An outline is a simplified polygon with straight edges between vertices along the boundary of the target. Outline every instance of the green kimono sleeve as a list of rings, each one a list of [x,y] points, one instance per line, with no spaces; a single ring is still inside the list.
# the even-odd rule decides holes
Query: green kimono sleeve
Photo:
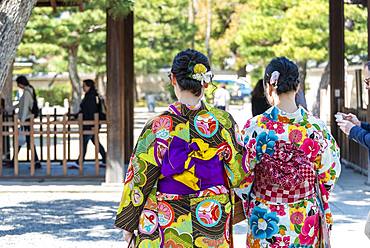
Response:
[[[155,186],[160,175],[160,168],[158,167],[154,157],[154,148],[155,136],[150,129],[151,125],[146,125],[139,138],[131,158],[127,173],[125,178],[123,194],[117,213],[115,224],[116,227],[120,228],[132,233],[138,229],[140,215],[144,207],[150,193]]]

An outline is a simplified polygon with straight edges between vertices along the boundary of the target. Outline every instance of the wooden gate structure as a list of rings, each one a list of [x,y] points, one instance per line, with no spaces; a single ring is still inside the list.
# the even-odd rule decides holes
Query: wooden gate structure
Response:
[[[349,108],[344,105],[345,99],[345,55],[345,38],[344,34],[345,28],[345,23],[344,8],[345,4],[360,4],[365,7],[367,7],[368,17],[367,25],[368,29],[368,34],[370,33],[370,23],[369,19],[370,15],[370,0],[329,0],[329,9],[330,13],[329,22],[330,31],[329,58],[330,68],[331,112],[330,119],[334,121],[334,114],[339,111],[356,113],[362,121],[370,122],[370,108],[365,109],[359,105],[355,108]],[[332,133],[337,140],[341,147],[341,155],[344,163],[360,171],[360,172],[368,175],[367,183],[370,184],[370,164],[367,150],[362,147],[358,144],[352,141],[349,141],[347,137],[341,133],[335,122],[331,121],[331,129]],[[361,91],[361,87],[357,87],[358,102],[362,101],[362,96]],[[370,60],[370,35],[368,35],[368,48],[367,47],[368,60]],[[361,84],[361,72],[358,72],[356,78],[357,84],[355,85]],[[368,101],[370,99],[370,94],[367,94]]]
[[[105,180],[108,183],[117,183],[122,182],[124,173],[124,167],[128,164],[133,145],[133,122],[134,92],[133,37],[133,13],[128,14],[126,17],[114,18],[107,12],[107,94],[108,116],[108,145],[107,149],[108,153]],[[345,48],[344,35],[344,4],[361,4],[366,7],[370,5],[370,0],[329,0],[329,26],[330,30],[329,47],[330,71],[331,120],[337,111],[349,111],[356,112],[364,120],[370,121],[370,108],[364,109],[346,109],[344,105],[345,74],[344,57]],[[339,131],[335,123],[331,123],[332,132],[335,137],[342,146],[342,157],[351,164],[355,164],[359,166],[361,171],[368,174],[368,183],[370,183],[370,169],[368,157],[365,151],[356,144],[347,140]],[[82,0],[71,1],[67,0],[39,0],[36,6],[50,6],[55,8],[59,6],[76,6],[82,9],[83,7]],[[370,59],[370,45],[368,45],[368,59]],[[368,33],[370,30],[370,23],[368,19]],[[370,36],[368,36],[368,44],[370,44]],[[367,8],[370,17],[370,8]]]
[[[134,80],[133,43],[133,12],[124,17],[113,17],[107,10],[107,54],[107,101],[107,127],[108,131],[107,138],[107,164],[105,174],[105,183],[122,183],[125,169],[129,161],[133,145],[133,125],[134,91],[135,87]],[[38,0],[36,7],[51,7],[55,8],[60,7],[71,6],[78,7],[82,12],[84,0]],[[73,125],[76,123],[66,120],[61,123],[56,123],[59,125]],[[4,130],[2,134],[11,135],[16,135],[17,129],[14,125],[14,134]],[[3,127],[12,125],[13,124],[3,122]],[[48,178],[52,176],[47,174],[43,176]],[[31,163],[31,171],[34,167]],[[35,176],[29,175],[32,179]],[[10,84],[12,78],[10,74]],[[56,124],[51,121],[51,125]],[[0,141],[0,146],[4,145]]]

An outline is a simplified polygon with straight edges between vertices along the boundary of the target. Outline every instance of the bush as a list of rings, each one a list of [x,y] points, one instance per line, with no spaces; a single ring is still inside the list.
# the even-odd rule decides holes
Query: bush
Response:
[[[48,89],[36,89],[36,93],[38,98],[44,98],[44,102],[49,102],[50,106],[53,106],[58,105],[63,106],[64,102],[64,99],[70,99],[71,93],[71,91],[70,86],[64,85],[58,85]]]

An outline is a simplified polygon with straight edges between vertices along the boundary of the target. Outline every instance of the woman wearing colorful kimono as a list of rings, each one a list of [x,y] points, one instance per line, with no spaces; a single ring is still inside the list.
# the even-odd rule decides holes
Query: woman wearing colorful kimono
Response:
[[[179,102],[170,105],[167,111],[147,123],[140,136],[132,156],[126,176],[123,195],[118,211],[115,226],[125,230],[127,242],[132,239],[136,247],[231,247],[233,200],[231,189],[239,186],[240,182],[245,175],[241,166],[243,145],[240,135],[237,143],[236,126],[232,116],[228,113],[208,105],[201,101],[207,84],[211,82],[212,75],[207,57],[198,51],[188,49],[177,54],[173,62],[170,78]]]
[[[328,203],[329,195],[340,173],[340,156],[338,146],[324,123],[307,112],[301,107],[297,107],[295,103],[295,96],[299,83],[298,78],[299,74],[297,66],[291,61],[283,57],[272,59],[265,71],[264,84],[266,95],[272,107],[262,114],[250,119],[246,124],[243,131],[246,152],[243,158],[245,171],[248,175],[244,183],[245,188],[242,195],[244,207],[248,222],[247,237],[247,247],[269,247],[273,248],[282,247],[288,248],[309,247],[330,247],[329,232],[332,222],[332,216]]]

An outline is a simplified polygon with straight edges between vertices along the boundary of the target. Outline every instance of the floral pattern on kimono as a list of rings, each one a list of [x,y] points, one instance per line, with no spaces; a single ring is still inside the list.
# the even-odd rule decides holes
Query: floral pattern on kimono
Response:
[[[134,247],[232,247],[232,221],[234,200],[231,188],[240,187],[241,182],[245,177],[245,173],[241,166],[244,150],[243,142],[232,116],[228,113],[201,102],[200,106],[188,106],[178,103],[170,105],[169,110],[149,121],[142,131],[134,150],[126,176],[122,198],[117,214],[115,225],[120,228],[137,234]]]
[[[303,247],[330,247],[329,231],[333,222],[328,202],[330,193],[341,171],[339,147],[323,122],[309,114],[302,108],[293,113],[285,113],[275,106],[260,115],[248,120],[242,132],[246,152],[243,158],[245,162],[243,166],[247,176],[244,180],[244,189],[236,191],[243,199],[245,212],[248,220],[247,239],[247,247],[269,247],[273,248],[282,247],[288,248]]]

